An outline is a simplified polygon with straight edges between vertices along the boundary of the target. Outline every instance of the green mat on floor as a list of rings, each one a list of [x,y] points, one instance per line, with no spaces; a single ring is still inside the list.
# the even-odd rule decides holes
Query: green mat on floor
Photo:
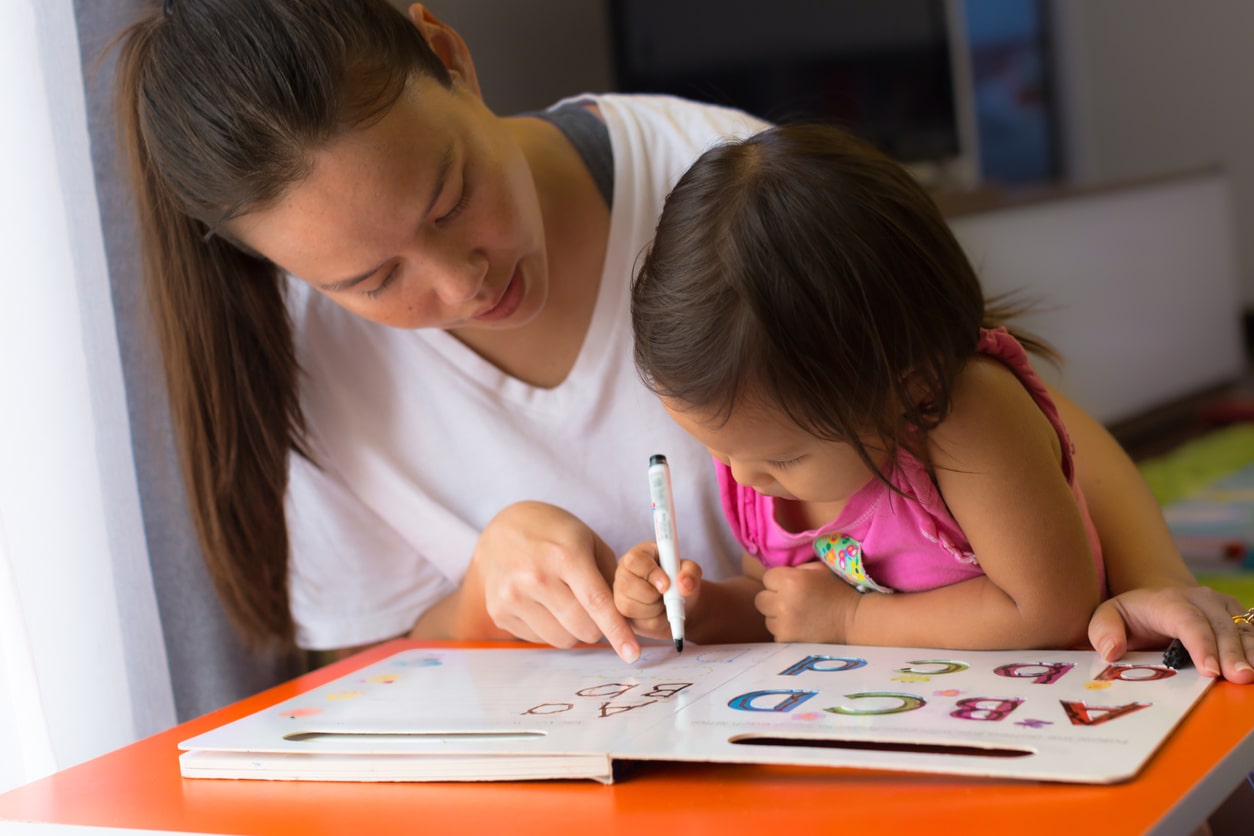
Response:
[[[1160,505],[1164,507],[1187,499],[1218,494],[1217,483],[1249,482],[1245,474],[1234,476],[1254,464],[1254,423],[1241,423],[1227,426],[1190,441],[1165,454],[1139,463],[1138,467]],[[1199,582],[1235,597],[1247,604],[1254,603],[1254,571],[1241,568],[1239,564],[1216,569],[1191,564]],[[1197,535],[1197,527],[1194,523],[1184,535],[1184,529],[1177,530],[1177,537]],[[1226,495],[1236,499],[1235,491]]]
[[[1196,572],[1195,576],[1199,583],[1221,592],[1231,595],[1247,606],[1254,605],[1254,572],[1244,571],[1229,573],[1218,573]]]
[[[1254,462],[1254,423],[1240,423],[1219,429],[1184,444],[1163,455],[1142,461],[1138,467],[1160,505],[1168,504],[1206,487],[1216,481]]]

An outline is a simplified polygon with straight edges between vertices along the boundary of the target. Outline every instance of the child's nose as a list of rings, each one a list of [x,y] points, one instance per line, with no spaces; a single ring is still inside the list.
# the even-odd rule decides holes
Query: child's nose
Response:
[[[738,484],[756,489],[768,484],[771,480],[770,476],[763,469],[736,462],[730,462],[729,465],[734,479]]]

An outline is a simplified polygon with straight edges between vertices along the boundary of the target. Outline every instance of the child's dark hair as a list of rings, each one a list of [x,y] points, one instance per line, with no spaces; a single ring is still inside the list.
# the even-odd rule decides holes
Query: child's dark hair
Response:
[[[288,455],[307,454],[292,333],[283,298],[283,278],[274,265],[231,242],[230,220],[273,203],[309,173],[313,153],[351,129],[382,116],[414,77],[427,76],[448,87],[448,72],[415,27],[385,0],[181,0],[167,4],[153,1],[147,14],[120,35],[116,106],[121,146],[126,149],[140,227],[145,285],[161,353],[185,485],[206,562],[225,609],[244,637],[256,644],[274,640],[289,646],[295,634],[287,592],[289,545],[284,513]]]
[[[636,365],[646,383],[658,394],[725,421],[742,400],[780,407],[798,426],[820,438],[848,442],[877,473],[862,436],[877,438],[888,451],[903,446],[926,462],[924,436],[949,413],[955,378],[976,349],[981,327],[996,327],[1003,314],[987,307],[976,273],[931,198],[904,168],[850,133],[831,125],[798,123],[774,127],[749,138],[714,147],[702,155],[668,195],[655,238],[632,287],[632,311]],[[1021,334],[1028,348],[1053,356],[1047,345]]]

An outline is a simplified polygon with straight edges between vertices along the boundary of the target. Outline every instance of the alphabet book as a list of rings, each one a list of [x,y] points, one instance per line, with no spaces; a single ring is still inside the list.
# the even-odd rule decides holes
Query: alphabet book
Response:
[[[180,743],[184,777],[340,781],[475,781],[569,779],[615,780],[615,766],[637,761],[684,761],[831,766],[1097,784],[1132,778],[1212,682],[1191,667],[1176,670],[1163,666],[1161,653],[1137,652],[1112,665],[1090,651],[968,651],[832,645],[762,644],[694,646],[679,654],[670,646],[646,646],[638,663],[626,665],[608,648],[406,649],[309,692]]]

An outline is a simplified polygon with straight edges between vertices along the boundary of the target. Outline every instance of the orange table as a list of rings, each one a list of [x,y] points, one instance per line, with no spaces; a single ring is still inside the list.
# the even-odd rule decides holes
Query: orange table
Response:
[[[392,784],[243,781],[181,778],[177,758],[180,741],[313,688],[404,648],[428,646],[473,646],[400,640],[387,643],[86,763],[0,795],[0,834],[13,822],[231,834],[523,833],[601,836],[608,834],[794,833],[841,832],[853,833],[954,832],[966,834],[1182,834],[1210,815],[1254,766],[1254,687],[1220,682],[1212,687],[1135,780],[1111,786],[1034,783],[841,769],[647,763],[633,768],[622,782],[607,787],[591,782]]]

